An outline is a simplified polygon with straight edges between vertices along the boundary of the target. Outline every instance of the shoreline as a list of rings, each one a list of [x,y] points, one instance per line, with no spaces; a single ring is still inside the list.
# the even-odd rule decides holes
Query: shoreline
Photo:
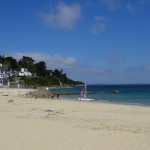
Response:
[[[94,94],[87,94],[87,97],[91,99],[95,99],[97,101],[106,101],[116,103],[126,104],[130,105],[135,105],[150,106],[150,102],[149,99],[150,95],[149,90],[150,92],[150,86],[138,86],[132,85],[134,86],[126,85],[122,85],[104,86],[99,85],[97,86],[89,86],[88,88],[88,92],[93,92],[94,90]],[[74,92],[81,92],[79,93],[75,93],[68,95],[61,95],[63,96],[70,99],[78,99],[83,88],[75,88],[66,90],[68,89],[61,90],[56,90],[56,92],[69,92],[67,93]],[[115,90],[115,94],[114,92]],[[76,95],[77,94],[79,95]]]
[[[129,106],[133,106],[146,107],[150,107],[150,105],[146,105],[137,103],[136,104],[134,103],[130,103],[116,102],[112,102],[104,100],[92,100],[90,101],[82,100],[67,98],[63,98],[59,100],[63,100],[72,101],[79,102],[77,101],[81,102],[85,102],[86,104],[86,102],[91,103],[104,104],[110,104],[114,105],[112,104],[117,105],[124,105],[127,106],[125,105]]]
[[[55,97],[54,100],[61,100],[65,101],[63,100],[71,101],[84,102],[95,103],[99,104],[97,103],[103,104],[101,103],[108,104],[125,105],[129,106],[127,105],[135,106],[150,107],[150,105],[146,105],[138,103],[133,103],[117,102],[113,102],[106,100],[94,100],[88,101],[84,100],[80,100],[72,98],[67,98],[68,94],[67,95],[61,94],[59,92],[60,97],[59,98]],[[33,97],[28,97],[26,94],[37,92],[41,92],[40,94],[42,95],[41,93],[45,93],[46,89],[45,91],[45,87],[44,90],[31,88],[9,88],[5,87],[7,88],[0,88],[0,94],[2,93],[1,90],[1,89],[5,89],[2,91],[8,91],[12,90],[14,93],[14,91],[18,91],[20,92],[15,92],[18,94],[14,94],[14,96],[18,96],[17,95],[20,97],[31,98]],[[39,99],[47,100],[45,99],[49,100],[53,100],[50,98],[48,98],[44,97],[46,98],[41,97],[37,97],[37,101]],[[55,92],[54,94],[56,97],[57,93],[57,92]],[[4,92],[5,94],[3,95],[8,95],[6,94],[8,93]],[[62,98],[61,96],[66,96]],[[23,90],[23,94],[22,92]],[[11,94],[13,95],[13,93]],[[71,95],[70,93],[69,95]]]
[[[150,103],[149,105],[145,104],[144,106],[144,104],[136,103],[132,103],[118,102],[113,102],[106,100],[93,100],[87,101],[89,100],[85,101],[87,100],[80,100],[72,98],[67,98],[67,96],[66,96],[60,100],[76,101],[79,101],[93,103],[101,103],[108,104],[106,103],[111,104],[116,104],[123,105],[127,105],[131,106],[129,105],[133,106],[137,106],[150,107]]]

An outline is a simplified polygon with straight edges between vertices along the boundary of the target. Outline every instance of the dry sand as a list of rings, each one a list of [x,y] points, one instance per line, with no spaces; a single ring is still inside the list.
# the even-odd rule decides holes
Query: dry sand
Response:
[[[110,104],[90,102],[73,101],[65,100],[57,100],[39,99],[25,98],[21,95],[23,95],[30,90],[23,89],[8,89],[0,88],[0,150],[150,150],[150,107],[136,106],[125,105],[115,104]]]

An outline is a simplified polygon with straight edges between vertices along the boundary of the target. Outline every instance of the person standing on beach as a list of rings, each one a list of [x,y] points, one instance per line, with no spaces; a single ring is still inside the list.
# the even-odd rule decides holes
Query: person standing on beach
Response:
[[[57,92],[56,97],[57,95],[57,99],[59,99],[59,94]]]

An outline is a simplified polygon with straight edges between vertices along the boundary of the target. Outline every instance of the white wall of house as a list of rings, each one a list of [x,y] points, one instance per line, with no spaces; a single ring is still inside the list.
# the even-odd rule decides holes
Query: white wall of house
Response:
[[[7,81],[7,74],[9,74],[9,76],[14,76],[12,75],[19,76],[26,76],[31,77],[32,75],[31,71],[30,73],[26,68],[21,68],[21,71],[17,72],[19,71],[14,71],[14,72],[11,70],[8,71],[8,66],[3,64],[0,64],[0,86],[3,86],[4,84],[7,85],[8,84]]]
[[[19,76],[32,76],[32,73],[30,72],[26,69],[25,68],[21,68],[21,71],[19,71]]]
[[[2,71],[0,68],[0,86],[4,86],[2,85],[6,84],[7,80],[7,75],[5,71]]]
[[[7,84],[7,77],[8,65],[4,64],[0,64],[0,86],[4,86],[2,85]]]

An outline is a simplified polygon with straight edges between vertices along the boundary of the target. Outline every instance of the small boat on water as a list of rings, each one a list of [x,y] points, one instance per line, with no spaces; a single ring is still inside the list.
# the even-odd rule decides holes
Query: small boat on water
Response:
[[[95,100],[93,99],[87,98],[87,86],[86,83],[83,89],[80,94],[81,97],[77,99],[79,100],[83,100],[88,101]]]

